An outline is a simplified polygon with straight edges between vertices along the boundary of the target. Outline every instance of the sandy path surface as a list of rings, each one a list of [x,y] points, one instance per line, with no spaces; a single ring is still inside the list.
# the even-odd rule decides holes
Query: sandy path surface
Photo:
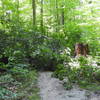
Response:
[[[65,90],[63,86],[61,81],[59,79],[51,77],[52,73],[53,72],[40,72],[40,75],[38,81],[38,85],[40,89],[40,94],[41,100],[100,100],[100,95],[96,95],[93,93],[89,92],[85,90],[80,89],[77,87],[72,88],[74,89],[69,90]]]

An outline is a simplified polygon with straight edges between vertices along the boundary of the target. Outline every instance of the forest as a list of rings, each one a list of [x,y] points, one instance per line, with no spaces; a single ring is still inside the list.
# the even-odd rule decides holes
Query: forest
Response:
[[[0,0],[0,100],[96,100],[100,100],[100,0]],[[82,92],[86,91],[85,95],[85,99],[83,98],[73,97],[73,95],[68,92],[73,91],[77,97],[79,94],[73,90],[75,87],[82,90]],[[57,84],[59,84],[58,87],[60,87],[60,83],[62,83],[61,87],[62,87],[66,94],[64,94],[66,98],[62,99],[62,97],[58,98],[57,96],[53,97],[56,92],[59,97],[60,92],[62,94],[61,90],[55,90],[55,93],[53,93],[53,89],[57,87]],[[43,93],[46,88],[49,92]],[[67,97],[67,93],[69,94],[68,99]]]

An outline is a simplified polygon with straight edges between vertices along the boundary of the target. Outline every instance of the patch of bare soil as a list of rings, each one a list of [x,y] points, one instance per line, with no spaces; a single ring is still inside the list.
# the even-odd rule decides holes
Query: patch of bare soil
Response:
[[[79,88],[75,86],[74,87],[73,89],[69,90],[65,90],[63,86],[61,81],[59,79],[51,77],[52,73],[53,72],[40,72],[40,75],[38,81],[38,85],[40,89],[40,94],[41,100],[100,100],[100,94],[95,94],[89,91],[84,90]]]

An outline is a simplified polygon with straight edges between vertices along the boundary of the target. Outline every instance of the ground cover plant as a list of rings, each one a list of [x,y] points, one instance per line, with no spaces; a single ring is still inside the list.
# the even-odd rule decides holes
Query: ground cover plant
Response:
[[[99,77],[100,73],[99,71],[100,69],[97,65],[96,67],[96,61],[95,64],[92,64],[92,61],[94,61],[94,60],[92,57],[90,61],[90,58],[87,58],[83,56],[78,57],[80,58],[73,58],[72,60],[72,57],[70,62],[66,62],[69,64],[59,64],[56,66],[57,68],[53,75],[54,76],[58,78],[63,81],[64,87],[67,89],[71,89],[73,86],[73,84],[79,85],[82,88],[89,89],[87,90],[99,91],[100,89],[99,84],[100,86],[100,81]]]

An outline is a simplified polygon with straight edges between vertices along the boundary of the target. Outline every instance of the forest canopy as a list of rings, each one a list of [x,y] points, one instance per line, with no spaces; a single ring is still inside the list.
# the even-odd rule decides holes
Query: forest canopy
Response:
[[[61,42],[63,46],[67,46],[71,48],[73,51],[73,45],[77,42],[84,42],[89,44],[92,49],[91,50],[91,54],[94,55],[98,55],[98,54],[100,50],[99,45],[100,47],[100,27],[100,1],[98,0],[53,0],[1,0],[0,3],[0,29],[1,31],[5,31],[6,34],[12,35],[12,37],[16,37],[16,35],[24,37],[32,33],[32,31],[34,31],[32,35],[36,33],[38,34],[36,35],[43,35],[48,37],[52,37],[55,35],[57,35],[59,41],[62,37],[64,39],[59,42]]]

